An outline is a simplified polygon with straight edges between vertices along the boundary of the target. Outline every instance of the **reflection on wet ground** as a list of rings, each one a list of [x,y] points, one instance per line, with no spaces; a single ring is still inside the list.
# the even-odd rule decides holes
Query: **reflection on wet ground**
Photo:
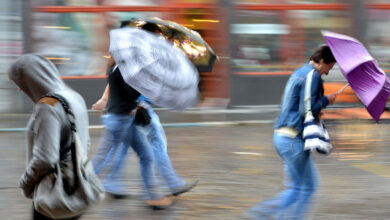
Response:
[[[384,122],[380,122],[379,124],[369,121],[359,121],[332,121],[328,126],[332,137],[333,143],[337,146],[332,156],[344,161],[355,161],[374,160],[378,163],[384,163],[389,162],[389,151],[382,148],[390,143],[390,125]]]
[[[123,182],[128,186],[129,199],[117,200],[107,197],[103,202],[86,213],[82,219],[124,219],[141,220],[145,219],[177,220],[220,219],[225,220],[246,219],[244,212],[257,203],[272,196],[283,188],[283,180],[282,163],[272,146],[272,124],[257,125],[194,127],[173,127],[165,128],[168,141],[168,150],[176,170],[186,181],[199,180],[198,186],[192,191],[178,197],[174,205],[167,210],[155,211],[148,208],[142,200],[143,193],[139,173],[138,160],[132,152],[127,163]],[[309,219],[317,220],[342,219],[390,219],[390,135],[390,124],[385,122],[377,124],[367,120],[331,120],[326,122],[335,148],[331,156],[315,158],[321,175],[321,186],[313,207],[309,215]],[[25,159],[24,133],[4,133],[0,134],[1,141],[0,172],[0,213],[8,219],[28,219],[30,215],[31,201],[23,198],[21,192],[14,187],[23,171]],[[98,143],[101,130],[91,130],[93,151]],[[161,192],[167,193],[165,186]],[[160,183],[164,186],[162,179]]]

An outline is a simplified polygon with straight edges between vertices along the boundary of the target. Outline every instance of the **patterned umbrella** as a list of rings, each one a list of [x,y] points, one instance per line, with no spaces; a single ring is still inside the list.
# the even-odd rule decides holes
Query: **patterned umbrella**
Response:
[[[363,45],[357,40],[349,36],[327,31],[322,31],[322,34],[327,44],[330,48],[343,74],[348,81],[351,87],[365,106],[367,110],[376,122],[378,122],[385,108],[390,95],[390,82],[384,71],[379,66],[377,62],[369,53]]]
[[[175,22],[171,21],[164,20],[157,18],[143,18],[141,19],[132,19],[126,22],[128,26],[137,27],[139,28],[148,23],[156,24],[160,28],[162,33],[167,39],[172,41],[175,47],[179,48],[180,50],[184,52],[197,68],[199,72],[211,72],[215,61],[217,57],[213,50],[203,39],[199,33]]]
[[[114,59],[120,70],[125,82],[145,96],[153,103],[160,106],[178,110],[182,110],[194,105],[198,102],[198,89],[199,75],[195,67],[183,53],[173,46],[167,41],[159,36],[137,28],[125,27],[126,28],[117,29],[110,31],[110,51]]]

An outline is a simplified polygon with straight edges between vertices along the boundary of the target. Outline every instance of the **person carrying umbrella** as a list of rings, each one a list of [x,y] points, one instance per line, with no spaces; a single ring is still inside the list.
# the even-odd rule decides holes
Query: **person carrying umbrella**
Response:
[[[96,174],[99,174],[106,166],[110,162],[109,159],[113,153],[121,150],[119,147],[122,142],[127,146],[131,146],[140,158],[140,164],[141,174],[145,188],[147,192],[147,196],[146,203],[154,208],[164,208],[169,206],[172,204],[172,200],[167,197],[164,197],[157,192],[157,189],[153,165],[153,157],[152,150],[147,146],[138,143],[140,140],[138,135],[129,135],[134,127],[131,126],[134,120],[134,115],[132,112],[137,108],[136,99],[141,95],[137,91],[127,84],[125,83],[118,67],[114,65],[108,71],[108,87],[110,95],[107,102],[107,113],[102,116],[102,122],[105,126],[106,130],[104,132],[100,142],[100,145],[92,161],[94,165]],[[114,171],[113,175],[110,172],[103,182],[103,184],[107,192],[116,195],[116,187],[111,181],[117,178]],[[114,163],[110,170],[119,169],[118,164]]]
[[[283,161],[285,173],[285,190],[280,193],[273,198],[262,202],[250,209],[247,213],[247,215],[256,219],[272,218],[281,219],[303,219],[310,203],[312,197],[318,186],[318,179],[317,168],[311,157],[310,151],[304,151],[304,142],[302,135],[305,112],[305,83],[310,72],[314,71],[312,77],[312,81],[310,90],[311,100],[311,110],[315,118],[318,118],[322,109],[335,102],[336,94],[332,94],[324,96],[323,82],[321,78],[322,75],[327,75],[334,65],[336,61],[329,47],[327,46],[321,46],[312,55],[308,63],[294,71],[290,77],[285,87],[279,115],[274,126],[274,145],[275,149]]]
[[[179,177],[172,166],[167,150],[167,144],[164,131],[157,114],[153,110],[151,103],[145,96],[141,95],[137,100],[138,106],[136,116],[137,123],[132,123],[132,129],[129,130],[131,136],[137,136],[138,141],[134,144],[144,145],[142,147],[152,148],[153,150],[154,161],[159,172],[166,182],[167,183],[172,195],[176,196],[189,191],[196,186],[197,181],[188,184]],[[116,198],[121,198],[123,193],[123,188],[119,184],[120,169],[121,169],[124,159],[127,155],[129,146],[122,142],[121,146],[117,152],[109,158],[116,168],[111,170],[109,177],[116,177],[110,179],[111,186],[107,187],[112,187],[119,186],[114,189]],[[107,100],[110,93],[109,86],[108,84],[102,96],[92,107],[93,110],[103,111],[106,106]],[[154,33],[159,33],[159,29],[157,25],[153,24],[142,26],[142,29]],[[122,22],[121,27],[125,26],[127,22]]]

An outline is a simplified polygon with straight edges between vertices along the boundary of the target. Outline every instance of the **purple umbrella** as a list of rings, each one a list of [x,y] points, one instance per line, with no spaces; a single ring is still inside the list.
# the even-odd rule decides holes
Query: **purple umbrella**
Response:
[[[363,45],[357,40],[349,36],[327,31],[322,31],[322,34],[327,44],[330,48],[341,70],[341,71],[348,81],[351,87],[364,105],[369,113],[377,123],[386,106],[386,104],[390,95],[390,82],[383,70],[379,66],[377,62],[369,53]]]

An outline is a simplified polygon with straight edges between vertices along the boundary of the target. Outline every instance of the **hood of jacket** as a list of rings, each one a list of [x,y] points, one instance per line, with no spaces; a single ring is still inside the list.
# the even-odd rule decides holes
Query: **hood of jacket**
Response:
[[[58,71],[54,64],[42,56],[33,54],[26,54],[19,57],[11,66],[8,73],[11,80],[14,81],[17,86],[30,97],[31,100],[35,103],[43,96],[50,92],[54,92],[65,89],[66,87],[65,83],[62,80]]]
[[[65,98],[74,114],[77,131],[84,145],[89,148],[90,140],[88,126],[89,125],[87,108],[84,100],[81,95],[66,85],[64,81],[60,78],[60,74],[54,64],[40,55],[31,54],[27,54],[19,57],[11,66],[9,70],[9,77],[23,92],[27,94],[34,103],[38,103],[38,100],[49,93],[55,93]],[[69,120],[64,116],[63,121]],[[32,117],[36,119],[37,115]]]

